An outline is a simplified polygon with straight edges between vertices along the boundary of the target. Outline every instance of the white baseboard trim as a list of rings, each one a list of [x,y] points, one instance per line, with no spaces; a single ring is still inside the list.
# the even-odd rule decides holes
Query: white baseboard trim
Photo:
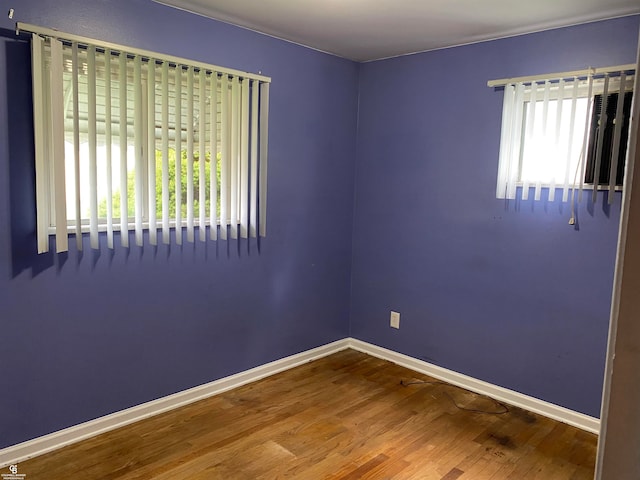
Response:
[[[513,406],[518,407],[573,426],[592,433],[599,434],[601,420],[512,390],[488,383],[429,363],[406,355],[349,337],[349,347],[362,352],[388,361],[446,382],[489,397]]]
[[[449,370],[409,356],[352,338],[346,338],[341,340],[284,358],[199,386],[139,405],[15,445],[0,450],[0,468],[26,460],[138,421],[224,392],[349,348],[383,359],[463,388],[562,422],[593,433],[599,434],[600,420],[550,403]]]
[[[18,444],[0,450],[0,468],[23,461],[132,423],[227,391],[281,372],[340,351],[349,348],[349,339],[343,339],[281,359],[202,385],[126,409]]]

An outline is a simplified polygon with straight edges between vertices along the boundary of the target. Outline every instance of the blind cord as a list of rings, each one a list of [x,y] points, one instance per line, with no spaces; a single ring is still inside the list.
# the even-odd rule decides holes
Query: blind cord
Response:
[[[575,195],[576,185],[578,174],[582,169],[582,164],[584,160],[584,145],[581,149],[581,151],[578,163],[576,167],[572,189],[571,204],[571,215],[569,221],[569,225],[575,225],[576,221],[575,214]]]

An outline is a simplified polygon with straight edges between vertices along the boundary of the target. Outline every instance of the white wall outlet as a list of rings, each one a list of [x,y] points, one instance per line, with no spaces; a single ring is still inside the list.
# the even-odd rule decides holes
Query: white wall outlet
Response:
[[[390,327],[398,329],[400,328],[400,313],[393,311],[391,311],[390,318]]]

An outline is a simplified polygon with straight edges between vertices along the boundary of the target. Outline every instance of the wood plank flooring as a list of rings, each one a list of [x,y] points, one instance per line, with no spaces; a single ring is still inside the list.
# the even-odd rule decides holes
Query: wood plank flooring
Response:
[[[321,479],[344,480],[376,479],[463,480],[565,480],[592,479],[596,452],[596,436],[558,422],[512,407],[503,416],[465,411],[455,406],[496,412],[502,408],[489,399],[451,386],[437,384],[401,385],[400,381],[431,380],[426,376],[353,350],[346,350],[237,389],[122,428],[22,463],[18,466],[25,479],[121,480],[148,479],[168,480],[239,479]]]

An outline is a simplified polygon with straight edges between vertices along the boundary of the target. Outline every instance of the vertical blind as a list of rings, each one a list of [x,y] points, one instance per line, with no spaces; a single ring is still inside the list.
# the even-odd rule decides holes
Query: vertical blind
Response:
[[[99,248],[99,232],[105,231],[108,248],[114,248],[114,232],[120,230],[120,245],[128,248],[130,230],[137,245],[149,244],[186,242],[266,236],[266,216],[269,78],[92,40],[19,23],[20,30],[32,32],[32,44],[38,252],[49,251],[49,236],[54,233],[56,252],[68,251],[68,234],[74,232],[78,250],[82,248],[82,233],[88,231],[92,248]]]
[[[523,200],[528,199],[530,187],[534,189],[535,200],[540,200],[542,187],[549,187],[548,200],[554,201],[557,187],[562,188],[562,201],[567,202],[572,189],[578,188],[580,197],[585,184],[585,172],[589,153],[591,157],[592,167],[598,173],[604,161],[610,170],[607,183],[602,185],[599,175],[595,175],[591,183],[593,202],[599,189],[615,190],[622,131],[628,121],[624,106],[626,92],[632,91],[634,71],[626,65],[621,68],[602,69],[551,75],[547,78],[535,77],[517,79],[489,81],[488,86],[504,86],[504,91],[498,177],[496,194],[497,198],[516,199],[517,186],[521,186],[521,196]],[[594,114],[594,97],[602,98],[600,107],[596,111],[595,126],[591,125]],[[609,120],[613,130],[612,138],[605,138],[605,126]],[[607,108],[607,101],[614,101],[618,104],[616,109]],[[613,122],[607,118],[608,112],[614,112]],[[613,202],[613,195],[608,195],[608,201]]]

